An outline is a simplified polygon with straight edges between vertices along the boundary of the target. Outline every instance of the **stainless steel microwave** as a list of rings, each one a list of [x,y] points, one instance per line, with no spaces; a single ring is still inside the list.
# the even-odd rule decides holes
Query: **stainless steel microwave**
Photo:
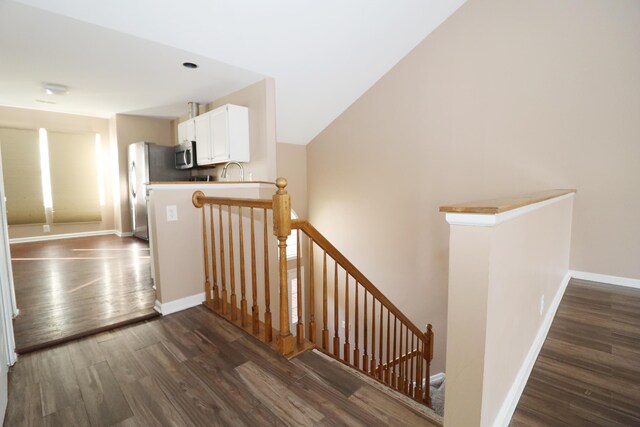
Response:
[[[175,147],[175,169],[187,169],[191,168],[195,166],[195,142],[191,141],[187,141],[180,144]]]

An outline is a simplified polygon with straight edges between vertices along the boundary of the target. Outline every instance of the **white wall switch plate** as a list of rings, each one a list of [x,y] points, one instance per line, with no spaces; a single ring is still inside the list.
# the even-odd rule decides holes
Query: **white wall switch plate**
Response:
[[[169,222],[176,221],[178,220],[178,216],[177,207],[176,205],[170,205],[166,206],[166,213],[167,221]]]

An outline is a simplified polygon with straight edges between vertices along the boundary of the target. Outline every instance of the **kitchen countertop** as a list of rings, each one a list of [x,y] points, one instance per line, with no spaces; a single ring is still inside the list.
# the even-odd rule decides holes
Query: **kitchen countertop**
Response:
[[[148,185],[177,185],[200,184],[204,184],[208,185],[212,184],[216,185],[237,184],[266,184],[275,185],[275,182],[261,181],[153,181],[148,183]]]
[[[275,183],[264,181],[184,181],[162,182],[153,181],[147,184],[147,189],[152,190],[174,190],[183,189],[187,190],[211,188],[230,189],[234,188],[238,189],[243,188],[273,188],[274,192],[276,190]]]

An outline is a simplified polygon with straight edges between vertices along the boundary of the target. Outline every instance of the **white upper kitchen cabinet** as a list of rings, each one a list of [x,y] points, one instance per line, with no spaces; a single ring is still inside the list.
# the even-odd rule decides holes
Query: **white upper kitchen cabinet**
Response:
[[[190,141],[196,141],[195,123],[194,119],[190,119],[186,121],[178,124],[178,143],[184,143]]]
[[[208,113],[205,113],[194,118],[195,128],[196,154],[196,165],[206,165],[213,164],[213,158],[211,142],[212,136],[211,121]]]
[[[227,104],[194,118],[195,125],[196,157],[197,165],[205,165],[223,163],[230,161],[245,162],[250,162],[248,107]]]

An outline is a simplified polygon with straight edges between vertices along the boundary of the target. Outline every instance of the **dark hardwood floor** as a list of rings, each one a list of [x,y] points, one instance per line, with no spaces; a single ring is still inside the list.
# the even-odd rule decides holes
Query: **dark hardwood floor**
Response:
[[[62,341],[132,321],[158,315],[153,309],[156,292],[152,289],[148,243],[135,238],[122,238],[112,235],[16,244],[11,245],[12,264],[17,303],[20,313],[14,321],[17,353],[23,353]]]
[[[22,356],[9,372],[9,402],[4,426],[50,425],[71,426],[204,426],[231,425],[258,426],[293,425],[335,426],[342,425],[367,426],[434,426],[425,415],[391,397],[340,364],[314,352],[309,352],[289,361],[230,323],[201,306],[171,315],[128,326]]]
[[[572,279],[567,289],[511,422],[511,426],[640,426],[640,290]]]

